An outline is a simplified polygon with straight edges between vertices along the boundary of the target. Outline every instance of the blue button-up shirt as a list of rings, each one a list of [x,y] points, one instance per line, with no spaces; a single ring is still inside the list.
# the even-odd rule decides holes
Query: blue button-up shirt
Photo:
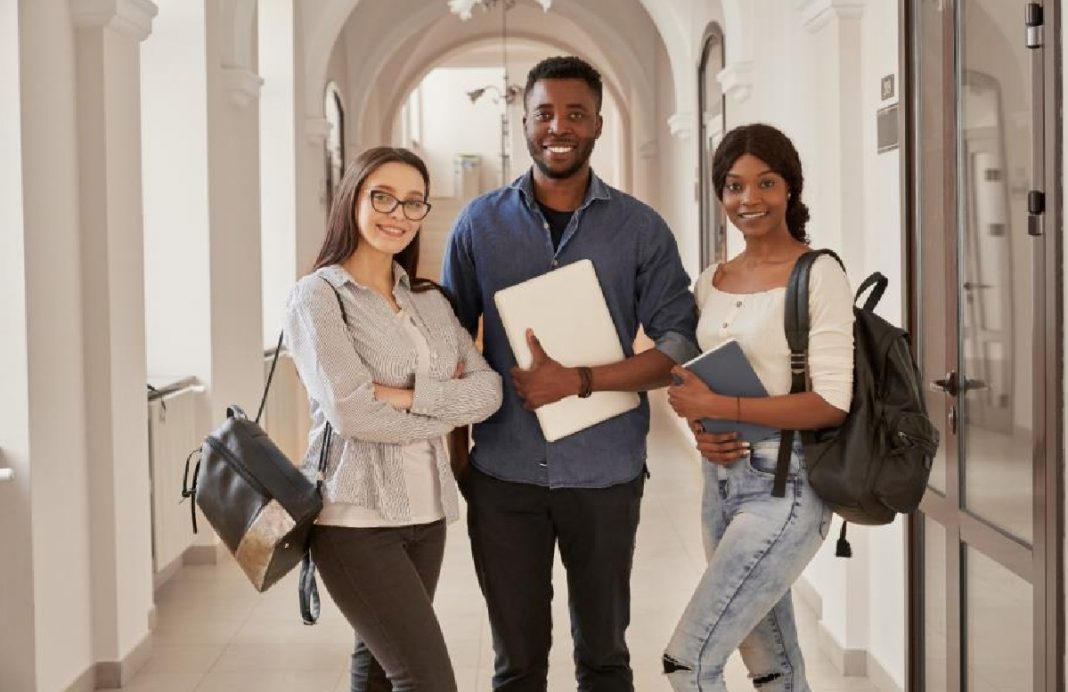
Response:
[[[555,252],[548,227],[535,199],[531,170],[510,185],[479,197],[468,204],[457,219],[444,252],[443,283],[453,295],[461,323],[474,335],[483,316],[484,357],[504,379],[504,403],[495,415],[474,427],[471,462],[482,472],[500,479],[552,487],[605,487],[633,480],[644,469],[650,405],[644,392],[638,408],[551,443],[544,439],[535,415],[524,409],[508,373],[516,363],[493,298],[496,292],[584,258],[592,261],[626,357],[631,357],[639,323],[661,351],[679,363],[695,354],[696,305],[672,232],[652,208],[611,187],[593,175],[585,198],[571,219]]]

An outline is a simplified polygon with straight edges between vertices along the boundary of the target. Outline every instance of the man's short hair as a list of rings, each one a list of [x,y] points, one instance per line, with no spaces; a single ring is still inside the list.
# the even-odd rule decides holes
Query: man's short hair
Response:
[[[543,60],[537,64],[529,71],[524,92],[524,105],[534,85],[537,81],[548,79],[578,79],[584,81],[590,88],[594,94],[598,112],[601,108],[603,93],[603,87],[600,73],[591,65],[577,56],[555,56]]]

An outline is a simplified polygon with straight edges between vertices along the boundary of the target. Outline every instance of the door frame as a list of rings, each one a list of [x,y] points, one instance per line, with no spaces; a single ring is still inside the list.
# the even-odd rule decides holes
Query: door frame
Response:
[[[1063,136],[1059,107],[1062,102],[1060,0],[1044,0],[1044,48],[1042,52],[1043,103],[1034,122],[1044,137],[1045,211],[1042,237],[1034,239],[1035,274],[1033,278],[1035,317],[1032,359],[1036,365],[1033,407],[1036,425],[1032,456],[1045,462],[1033,464],[1034,534],[1032,550],[1005,545],[997,529],[960,511],[960,475],[956,435],[946,440],[946,496],[928,492],[920,509],[946,527],[947,593],[947,658],[961,664],[948,671],[947,686],[951,692],[961,691],[964,661],[961,603],[961,542],[975,545],[999,563],[1032,583],[1034,596],[1034,678],[1037,690],[1060,690],[1065,688],[1064,537],[1064,357],[1063,205],[1062,176]],[[899,0],[899,70],[901,86],[899,126],[903,154],[901,164],[901,216],[904,229],[907,328],[914,335],[920,327],[920,247],[916,186],[918,95],[913,57],[914,46],[912,0]],[[923,515],[919,511],[908,518],[906,567],[907,611],[907,690],[924,690],[924,569]],[[957,166],[957,117],[960,104],[956,100],[958,13],[959,0],[945,0],[947,9],[942,29],[943,50],[943,101],[949,106],[942,115],[945,158]],[[959,225],[956,170],[945,178],[942,199],[945,227],[954,230],[946,235],[946,295],[955,295],[959,267],[955,236]],[[947,348],[959,353],[959,331],[947,335]]]

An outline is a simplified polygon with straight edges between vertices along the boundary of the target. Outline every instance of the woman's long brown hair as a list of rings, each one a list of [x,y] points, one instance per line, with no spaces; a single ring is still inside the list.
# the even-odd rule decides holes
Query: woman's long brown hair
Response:
[[[388,147],[374,147],[359,154],[347,168],[339,184],[330,210],[325,237],[312,270],[344,262],[354,253],[361,236],[355,218],[356,205],[366,179],[381,166],[388,163],[399,163],[411,166],[419,172],[425,185],[424,201],[429,198],[429,174],[426,165],[418,155],[404,148]],[[395,255],[394,259],[408,274],[413,292],[421,292],[433,288],[442,289],[432,280],[416,277],[420,248],[420,233],[417,233],[405,249]]]

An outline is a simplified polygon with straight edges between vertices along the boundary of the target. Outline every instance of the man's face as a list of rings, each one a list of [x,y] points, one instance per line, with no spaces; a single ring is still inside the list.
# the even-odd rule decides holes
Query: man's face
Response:
[[[596,140],[601,134],[602,120],[593,90],[582,79],[546,79],[535,82],[525,102],[524,128],[528,149],[536,166],[545,176],[555,179],[567,179],[586,169]]]

